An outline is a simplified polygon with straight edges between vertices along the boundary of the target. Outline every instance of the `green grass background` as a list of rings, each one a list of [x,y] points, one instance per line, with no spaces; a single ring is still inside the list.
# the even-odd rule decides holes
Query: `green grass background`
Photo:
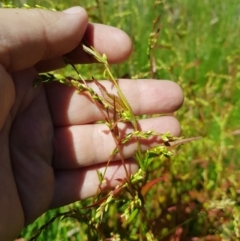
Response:
[[[162,186],[158,185],[149,195],[148,208],[161,218],[161,226],[154,226],[161,234],[159,240],[164,240],[164,233],[175,231],[177,227],[183,227],[181,240],[240,240],[240,211],[239,206],[240,182],[240,137],[238,132],[240,126],[240,0],[203,0],[199,1],[187,0],[162,0],[162,4],[154,10],[154,0],[90,0],[75,1],[77,0],[29,1],[25,2],[31,6],[38,4],[45,7],[60,10],[76,5],[80,5],[86,8],[89,14],[90,21],[108,24],[121,28],[129,34],[134,44],[134,51],[129,60],[117,66],[112,66],[116,77],[126,75],[136,78],[147,78],[170,79],[176,81],[182,88],[185,94],[185,101],[183,107],[176,114],[182,124],[182,135],[186,137],[202,136],[202,139],[177,148],[171,160],[157,164],[153,168],[153,177],[159,176],[163,173],[169,173],[170,181]],[[57,220],[40,236],[39,240],[87,240],[88,225],[70,219],[61,221]],[[156,31],[153,27],[153,21],[161,14],[161,29],[156,46],[152,53],[156,62],[156,71],[153,76],[150,70],[150,63],[147,52],[150,33]],[[23,231],[22,236],[27,238],[59,210],[53,210],[44,215]],[[106,232],[118,232],[115,221],[116,210],[113,205],[106,223]],[[79,67],[86,77],[99,76],[102,69],[96,65]],[[174,214],[164,214],[165,210],[172,206],[178,207]],[[193,205],[190,214],[185,210]],[[78,203],[71,206],[78,207],[85,204]],[[66,211],[70,207],[63,207],[60,211]],[[15,6],[20,5],[19,1],[13,1]],[[134,240],[129,237],[121,240]]]

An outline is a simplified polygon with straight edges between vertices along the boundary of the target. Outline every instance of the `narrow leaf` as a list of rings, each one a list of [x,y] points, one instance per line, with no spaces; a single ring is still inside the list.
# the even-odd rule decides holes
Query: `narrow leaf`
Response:
[[[153,186],[159,182],[165,179],[163,178],[165,177],[161,177],[157,178],[148,182],[141,188],[141,192],[142,196],[145,196],[147,193],[151,188]]]
[[[136,208],[130,215],[126,222],[126,223],[130,223],[137,215],[139,212],[138,208],[137,210]]]
[[[182,139],[171,142],[166,143],[171,147],[168,149],[171,149],[180,145],[186,143],[201,139],[203,137],[198,136],[200,137],[194,137]]]

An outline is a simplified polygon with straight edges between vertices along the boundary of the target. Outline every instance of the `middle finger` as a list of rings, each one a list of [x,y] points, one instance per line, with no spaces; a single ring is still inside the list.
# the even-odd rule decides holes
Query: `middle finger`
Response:
[[[183,99],[183,95],[182,91],[178,85],[170,81],[148,80],[129,80],[123,79],[119,80],[119,84],[131,107],[135,115],[166,113],[171,113],[178,109],[182,105]],[[51,84],[47,84],[46,89],[49,105],[52,116],[54,126],[58,127],[61,126],[78,125],[95,122],[100,120],[104,120],[104,117],[99,109],[86,94],[82,93],[78,94],[74,88],[69,87],[56,83]],[[116,90],[110,81],[100,81],[107,89],[111,93],[116,94]],[[93,82],[88,85],[91,87],[99,94],[99,90]]]

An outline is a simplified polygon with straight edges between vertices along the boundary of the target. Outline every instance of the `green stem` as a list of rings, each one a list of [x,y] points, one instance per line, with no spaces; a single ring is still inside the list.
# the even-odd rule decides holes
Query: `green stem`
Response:
[[[125,106],[129,112],[131,116],[131,122],[133,126],[135,132],[139,130],[137,125],[137,121],[135,116],[133,112],[131,107],[122,91],[117,82],[113,76],[109,68],[109,67],[108,63],[105,63],[105,67],[110,78],[113,82],[117,90],[119,95]],[[142,151],[140,143],[139,138],[135,138],[137,139],[137,148],[138,156],[142,157]]]

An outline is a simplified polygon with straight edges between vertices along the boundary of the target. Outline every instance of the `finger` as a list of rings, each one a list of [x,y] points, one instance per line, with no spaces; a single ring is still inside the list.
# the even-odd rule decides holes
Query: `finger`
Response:
[[[53,166],[59,169],[78,168],[78,167],[102,163],[108,161],[110,156],[116,145],[109,128],[104,124],[92,124],[88,125],[83,125],[58,128],[55,131],[53,144],[54,148]],[[159,118],[144,119],[139,121],[139,129],[145,131],[153,130],[158,133],[164,133],[169,132],[176,136],[180,134],[181,129],[178,121],[172,116],[157,117]],[[134,138],[122,146],[124,158],[129,158],[133,156],[137,148],[136,140]],[[148,149],[162,142],[161,137],[153,137],[148,139],[140,140],[142,150]],[[134,132],[131,123],[119,123],[120,141],[129,133]],[[120,155],[113,156],[113,160],[120,160]]]
[[[41,60],[54,58],[65,54],[73,50],[80,42],[84,34],[87,27],[88,19],[86,11],[82,8],[78,7],[70,8],[65,12],[57,12],[33,9],[29,10],[23,9],[0,9],[1,34],[0,43],[0,62],[8,71],[17,71],[32,66]]]
[[[113,64],[122,62],[128,58],[131,53],[132,49],[132,45],[131,41],[129,37],[126,33],[119,29],[113,27],[100,24],[88,24],[84,37],[83,41],[72,51],[65,56],[74,64],[81,63],[87,63],[98,62],[83,50],[82,43],[88,46],[92,46],[101,54],[106,54],[108,58],[108,62]],[[55,58],[48,60],[42,61],[36,65],[38,72],[46,72],[50,70],[61,68],[65,66],[65,64],[62,57],[57,57],[59,58]]]
[[[95,195],[97,192],[100,184],[97,173],[97,170],[103,174],[105,170],[105,164],[72,170],[57,170],[55,173],[56,180],[53,200],[50,208],[54,208],[69,204],[81,199],[83,199]],[[126,175],[124,168],[119,161],[114,163],[111,163],[107,170],[105,177],[106,177],[106,183],[100,187],[104,190],[111,188],[121,183],[116,179],[125,179]],[[135,173],[137,170],[137,164],[132,161],[126,161],[126,168],[129,174]]]
[[[136,115],[164,113],[171,113],[178,109],[183,104],[183,94],[181,88],[175,83],[170,81],[148,80],[125,80],[119,80],[119,84],[124,94],[128,100],[133,110]],[[46,85],[46,89],[49,102],[49,106],[52,114],[53,121],[55,126],[76,125],[90,123],[103,119],[104,119],[101,112],[89,98],[86,94],[79,94],[72,88],[56,83],[52,84]],[[116,94],[116,91],[112,86],[111,82],[107,81],[100,82],[107,88],[109,92]],[[99,93],[99,89],[93,84],[89,84],[95,91]]]

